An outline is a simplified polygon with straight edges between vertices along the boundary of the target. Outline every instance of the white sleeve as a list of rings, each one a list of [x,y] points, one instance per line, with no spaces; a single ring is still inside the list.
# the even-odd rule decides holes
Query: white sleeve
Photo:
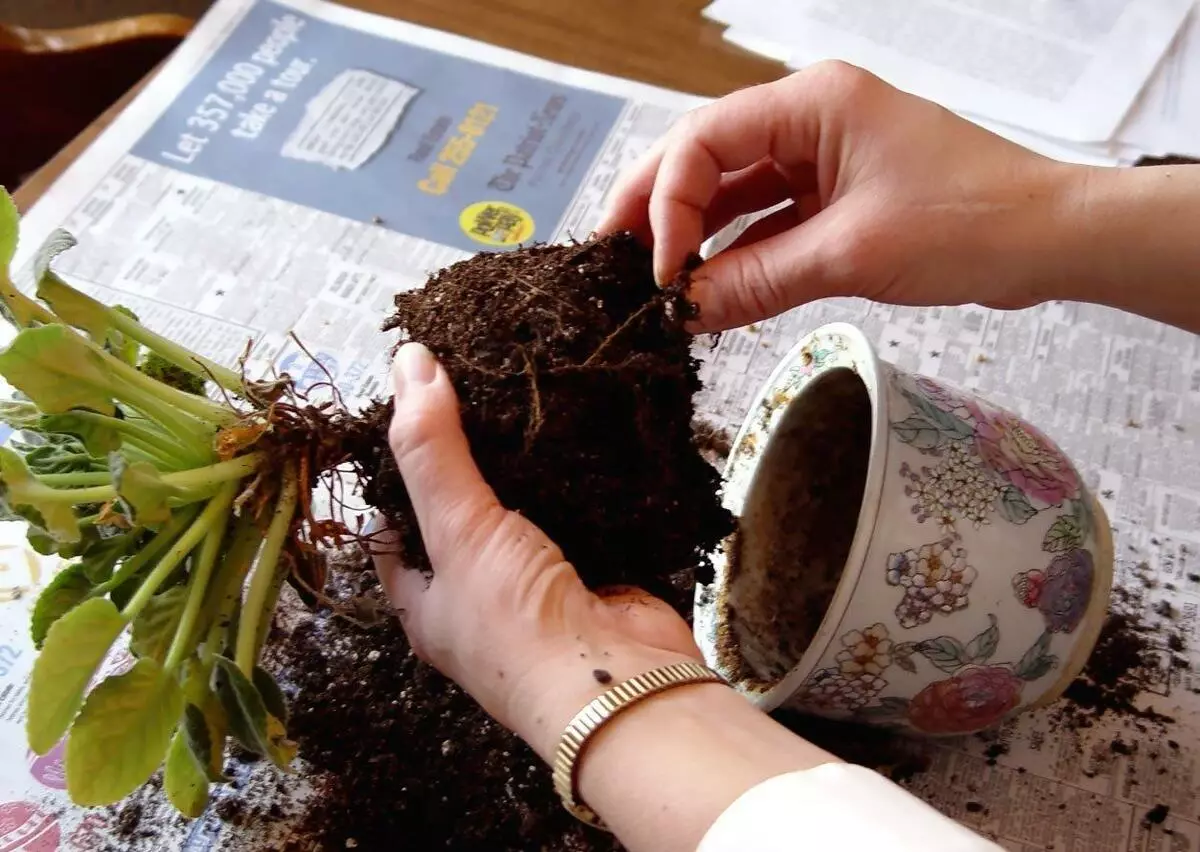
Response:
[[[804,771],[777,776],[749,789],[721,814],[703,838],[697,852],[900,852],[1002,852],[1000,847],[945,816],[877,773],[860,766],[831,763]]]

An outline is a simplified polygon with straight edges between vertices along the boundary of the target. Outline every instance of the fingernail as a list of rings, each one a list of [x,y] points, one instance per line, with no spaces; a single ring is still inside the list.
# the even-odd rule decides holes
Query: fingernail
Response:
[[[437,363],[432,353],[423,344],[410,342],[403,345],[397,354],[396,359],[400,371],[405,381],[417,384],[428,384],[435,378],[437,370]]]

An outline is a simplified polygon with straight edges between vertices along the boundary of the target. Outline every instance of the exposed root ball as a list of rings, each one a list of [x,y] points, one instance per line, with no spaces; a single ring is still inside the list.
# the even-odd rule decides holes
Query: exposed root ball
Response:
[[[697,452],[692,429],[692,396],[700,385],[683,322],[692,307],[682,296],[683,283],[661,290],[653,282],[650,253],[627,234],[580,244],[532,247],[507,253],[481,254],[437,273],[423,289],[396,296],[396,314],[386,323],[429,347],[445,367],[459,393],[463,424],[477,463],[503,504],[537,522],[563,549],[589,587],[634,583],[687,607],[691,583],[679,583],[679,573],[705,565],[705,556],[732,528],[732,519],[718,501],[719,477]],[[374,431],[352,442],[356,459],[369,477],[366,499],[393,519],[415,568],[427,565],[410,503],[384,441],[391,404],[379,404],[367,414]]]

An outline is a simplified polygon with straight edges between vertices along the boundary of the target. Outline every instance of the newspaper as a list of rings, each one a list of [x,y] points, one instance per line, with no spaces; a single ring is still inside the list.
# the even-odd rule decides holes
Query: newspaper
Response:
[[[139,98],[26,215],[16,267],[27,282],[35,249],[56,226],[73,230],[81,245],[61,258],[60,270],[76,287],[134,308],[151,326],[226,364],[233,364],[251,339],[250,365],[261,374],[285,370],[304,386],[330,374],[350,402],[384,395],[388,343],[376,331],[395,291],[420,285],[428,273],[476,250],[530,240],[560,240],[589,233],[614,176],[699,99],[559,66],[478,43],[310,0],[221,0]],[[1117,528],[1122,574],[1146,560],[1194,636],[1200,607],[1200,350],[1195,337],[1104,308],[1061,303],[1019,313],[886,307],[855,300],[825,300],[697,346],[706,386],[698,399],[701,418],[733,430],[776,361],[800,335],[829,320],[861,326],[888,361],[971,388],[1045,427],[1080,465]],[[915,793],[1015,850],[1199,850],[1200,836],[1196,681],[1190,671],[1164,679],[1157,708],[1180,718],[1168,761],[1145,767],[1149,746],[1132,756],[1112,754],[1104,730],[1084,732],[1081,751],[1042,714],[1018,718],[999,732],[1010,751],[990,763],[976,738],[932,742],[933,767],[910,782]],[[36,758],[25,746],[23,715],[33,651],[26,634],[31,603],[58,565],[27,550],[19,526],[0,523],[0,850],[98,849],[114,830],[110,812],[77,810],[66,798],[60,751]],[[141,820],[162,830],[135,848],[161,850],[280,848],[280,837],[224,823],[214,812],[185,826],[164,809]],[[1142,815],[1159,802],[1172,807],[1166,822],[1145,829]],[[297,797],[306,794],[302,773],[288,781]],[[127,665],[128,655],[119,653],[107,666]]]
[[[1110,139],[1175,36],[1194,0],[1003,0],[921,0],[906,3],[823,0],[748,2],[744,0],[715,0],[704,15],[738,29],[784,43],[790,48],[789,65],[836,57],[868,68],[896,85],[957,110],[966,110],[1041,134],[1090,143]]]

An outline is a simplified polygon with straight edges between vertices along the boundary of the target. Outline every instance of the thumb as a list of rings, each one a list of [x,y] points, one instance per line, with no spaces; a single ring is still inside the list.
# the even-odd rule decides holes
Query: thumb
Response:
[[[390,446],[412,503],[426,549],[435,571],[450,567],[452,553],[461,552],[462,541],[479,533],[488,526],[488,518],[504,515],[493,492],[483,479],[473,460],[461,423],[457,398],[449,377],[426,347],[418,343],[406,343],[399,350],[393,363],[394,413],[388,436]]]
[[[695,332],[721,331],[770,318],[806,301],[836,295],[828,247],[838,241],[829,239],[835,226],[832,209],[816,212],[806,204],[792,204],[755,222],[728,248],[712,257],[692,273],[689,297],[700,307],[699,317],[688,327]]]

